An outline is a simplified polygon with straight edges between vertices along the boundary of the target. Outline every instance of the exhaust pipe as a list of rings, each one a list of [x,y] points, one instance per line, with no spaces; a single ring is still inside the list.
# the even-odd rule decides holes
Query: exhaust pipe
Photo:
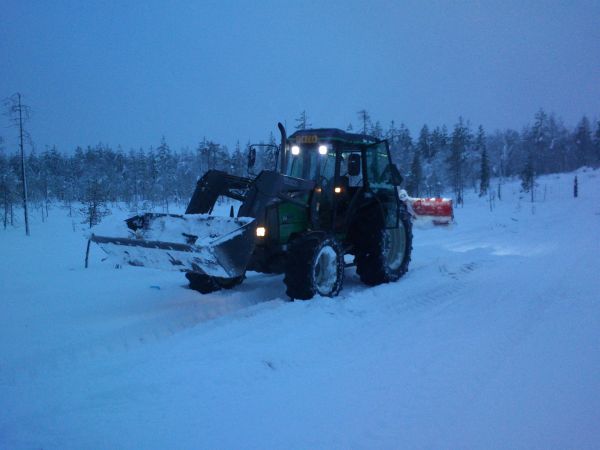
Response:
[[[280,173],[285,173],[287,168],[287,157],[286,153],[287,137],[285,128],[281,122],[278,122],[278,128],[281,134],[281,141],[279,153],[280,157]]]

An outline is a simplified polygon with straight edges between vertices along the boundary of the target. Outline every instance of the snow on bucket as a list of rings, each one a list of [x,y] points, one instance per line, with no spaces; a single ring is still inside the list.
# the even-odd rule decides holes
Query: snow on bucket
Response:
[[[236,277],[243,274],[254,247],[254,218],[235,218],[211,216],[203,214],[193,215],[173,215],[149,213],[127,219],[127,227],[123,227],[111,237],[94,234],[89,239],[101,247],[112,259],[121,264],[174,270],[199,272],[212,276],[227,278]]]

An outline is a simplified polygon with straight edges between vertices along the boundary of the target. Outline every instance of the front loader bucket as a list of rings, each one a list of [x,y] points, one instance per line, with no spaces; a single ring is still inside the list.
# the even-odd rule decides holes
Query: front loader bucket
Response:
[[[110,237],[93,234],[89,240],[96,243],[117,263],[171,270],[197,272],[216,277],[231,278],[243,275],[253,252],[255,243],[255,224],[252,218],[236,218],[212,216],[204,214],[172,215],[148,213],[140,216],[136,216],[126,220],[127,228],[123,227],[123,237]]]

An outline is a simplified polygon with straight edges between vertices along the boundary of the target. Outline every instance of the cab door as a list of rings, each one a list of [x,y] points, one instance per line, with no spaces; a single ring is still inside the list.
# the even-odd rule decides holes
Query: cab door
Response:
[[[396,188],[397,184],[395,177],[397,170],[393,164],[390,157],[389,146],[387,141],[380,141],[380,142],[366,146],[363,159],[363,168],[365,188],[373,193],[382,205],[386,228],[396,228],[398,225],[400,206]]]

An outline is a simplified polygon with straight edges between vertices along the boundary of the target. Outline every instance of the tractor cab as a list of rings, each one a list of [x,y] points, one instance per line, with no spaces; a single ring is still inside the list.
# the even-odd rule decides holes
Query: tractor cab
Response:
[[[286,176],[310,180],[315,183],[312,195],[313,214],[318,216],[319,228],[340,232],[344,232],[357,209],[362,206],[369,198],[379,198],[384,205],[386,221],[394,226],[397,221],[398,202],[395,188],[401,183],[401,178],[397,169],[391,160],[387,141],[377,139],[366,135],[347,133],[337,129],[298,130],[287,139],[281,161],[282,171]]]

